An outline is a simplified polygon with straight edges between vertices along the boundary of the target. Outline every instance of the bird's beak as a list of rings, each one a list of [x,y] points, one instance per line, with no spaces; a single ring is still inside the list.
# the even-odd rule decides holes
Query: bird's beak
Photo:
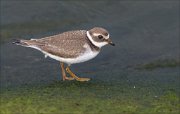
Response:
[[[115,45],[110,39],[105,40],[109,43],[107,44],[113,45],[111,46],[115,46]]]

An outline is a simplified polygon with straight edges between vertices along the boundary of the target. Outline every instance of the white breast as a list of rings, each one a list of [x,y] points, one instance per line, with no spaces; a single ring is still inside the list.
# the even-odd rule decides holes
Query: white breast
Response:
[[[63,62],[68,64],[69,65],[73,64],[78,63],[84,62],[94,58],[95,57],[99,54],[99,51],[92,51],[89,45],[87,44],[86,44],[82,47],[86,48],[86,51],[84,53],[80,54],[81,55],[75,58],[64,58],[54,55],[51,54],[41,50],[39,50],[43,52],[43,53],[51,58],[55,59],[55,60]]]

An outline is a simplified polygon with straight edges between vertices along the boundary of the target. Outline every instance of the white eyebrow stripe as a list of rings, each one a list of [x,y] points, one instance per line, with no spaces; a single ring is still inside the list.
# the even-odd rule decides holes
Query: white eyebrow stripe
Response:
[[[101,35],[102,34],[94,33],[92,34],[95,36]]]

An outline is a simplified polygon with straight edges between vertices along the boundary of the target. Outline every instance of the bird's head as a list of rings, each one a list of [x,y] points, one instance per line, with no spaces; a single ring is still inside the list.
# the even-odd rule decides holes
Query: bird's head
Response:
[[[93,28],[87,31],[87,36],[92,43],[96,46],[100,48],[103,46],[107,45],[108,44],[113,45],[111,46],[115,46],[115,44],[110,40],[109,36],[110,36],[107,30],[103,28],[99,27],[94,27],[96,28]]]

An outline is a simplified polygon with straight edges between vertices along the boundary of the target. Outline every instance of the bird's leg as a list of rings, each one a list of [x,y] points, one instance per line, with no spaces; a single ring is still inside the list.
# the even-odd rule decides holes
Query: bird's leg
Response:
[[[70,69],[68,65],[66,68],[67,73],[71,74],[69,75],[71,76],[78,81],[89,81],[91,79],[89,78],[80,78],[75,75]]]
[[[74,80],[74,78],[72,77],[67,77],[66,74],[64,67],[64,63],[60,62],[61,69],[63,78],[63,82],[65,80]]]

